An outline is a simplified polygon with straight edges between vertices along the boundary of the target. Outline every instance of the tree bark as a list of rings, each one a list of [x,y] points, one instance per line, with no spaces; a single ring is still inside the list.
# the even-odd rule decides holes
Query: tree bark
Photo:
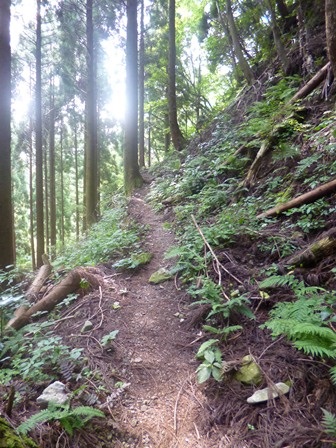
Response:
[[[137,40],[137,0],[127,0],[127,27],[126,50],[126,82],[127,94],[125,120],[124,161],[124,187],[126,195],[130,195],[134,189],[141,186],[143,181],[139,171],[138,152],[138,63]]]
[[[229,31],[231,36],[235,54],[237,58],[239,65],[248,84],[251,85],[254,80],[254,75],[249,65],[244,56],[240,42],[238,31],[235,23],[233,14],[231,0],[226,0],[226,11],[228,22]]]
[[[0,269],[4,269],[6,266],[13,265],[15,260],[14,234],[13,223],[12,197],[11,174],[11,59],[10,36],[10,0],[3,0],[0,5],[0,108],[0,204]]]
[[[313,202],[323,197],[336,191],[336,180],[333,180],[316,188],[313,190],[289,201],[284,204],[282,204],[267,211],[258,215],[257,218],[265,218],[275,216],[289,209],[301,206],[301,205]]]
[[[325,12],[326,30],[326,34],[327,50],[328,56],[331,66],[334,77],[336,77],[336,31],[335,27],[336,21],[336,4],[335,0],[325,0]]]
[[[319,239],[313,243],[307,248],[299,253],[291,257],[286,263],[286,265],[304,267],[312,267],[325,258],[336,253],[336,228],[332,228],[327,232]]]
[[[85,166],[85,228],[88,228],[97,221],[98,217],[97,207],[98,203],[98,159],[97,136],[97,101],[96,82],[95,59],[94,37],[93,14],[93,0],[86,0],[86,47],[87,81],[86,104],[86,127]]]
[[[42,125],[42,53],[41,10],[41,0],[37,0],[36,27],[36,66],[35,107],[35,114],[36,156],[36,264],[38,268],[43,265],[42,256],[45,252],[44,231],[44,213],[43,170],[43,148]]]
[[[176,87],[176,39],[175,16],[175,0],[169,0],[169,47],[168,70],[168,100],[169,120],[171,136],[174,147],[177,151],[181,151],[186,146],[186,141],[182,133],[178,123],[177,114]]]
[[[310,81],[303,86],[292,98],[290,102],[293,103],[298,100],[304,98],[311,93],[314,89],[320,85],[327,75],[330,66],[330,62],[329,62],[321,68],[310,80]]]
[[[50,214],[49,212],[50,226],[50,247],[52,256],[56,256],[56,186],[55,175],[56,171],[55,166],[55,109],[54,86],[54,79],[51,74],[50,85],[50,100],[49,123],[49,190],[50,194],[49,203]]]
[[[140,167],[145,167],[145,157],[144,126],[144,90],[145,72],[144,68],[145,58],[144,33],[144,0],[141,0],[140,29],[139,54],[139,163]]]
[[[66,298],[66,296],[79,290],[81,286],[81,282],[83,278],[89,282],[91,286],[98,286],[99,284],[98,280],[92,275],[87,273],[84,269],[76,269],[72,271],[43,298],[28,309],[19,308],[20,312],[12,319],[6,324],[6,329],[12,328],[17,330],[28,324],[32,316],[38,312],[45,311],[49,312],[59,303]]]
[[[34,280],[25,294],[28,301],[32,303],[36,301],[39,292],[52,271],[52,267],[46,255],[45,255],[41,258],[43,258],[43,264],[40,268]]]
[[[275,45],[279,59],[285,74],[289,74],[290,68],[290,63],[286,53],[286,50],[282,41],[281,32],[279,27],[277,21],[275,10],[273,5],[272,0],[266,0],[269,10],[271,18],[271,24],[274,40]]]

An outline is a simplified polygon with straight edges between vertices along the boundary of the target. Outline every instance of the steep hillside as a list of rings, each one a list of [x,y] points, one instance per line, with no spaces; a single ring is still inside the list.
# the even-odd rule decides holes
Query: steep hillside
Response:
[[[320,87],[300,102],[290,101],[300,87],[297,78],[279,78],[258,92],[253,88],[240,96],[230,108],[223,113],[182,154],[172,153],[153,173],[155,180],[149,198],[156,208],[165,214],[168,224],[177,234],[180,244],[168,254],[180,257],[176,269],[180,284],[187,288],[196,303],[191,308],[188,323],[200,329],[206,342],[198,353],[201,366],[198,370],[199,381],[205,384],[210,412],[209,427],[216,428],[229,437],[227,446],[238,447],[316,447],[333,446],[335,431],[335,419],[325,411],[333,412],[335,405],[335,378],[336,336],[335,332],[336,246],[335,242],[336,222],[336,154],[334,97],[324,99]],[[255,390],[283,381],[290,386],[289,395],[252,406],[245,401]],[[257,385],[245,385],[235,380],[235,375],[245,355],[251,355],[263,377]],[[294,204],[283,211],[267,215],[266,211],[330,183],[328,192],[303,199],[302,205]],[[267,151],[251,175],[258,151],[266,147]]]

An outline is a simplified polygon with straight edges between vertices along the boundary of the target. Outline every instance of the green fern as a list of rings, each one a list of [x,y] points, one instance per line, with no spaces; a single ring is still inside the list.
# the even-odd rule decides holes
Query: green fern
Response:
[[[329,371],[332,383],[336,386],[336,366],[333,367],[329,369],[331,370]]]
[[[336,437],[336,416],[330,412],[322,408],[321,408],[324,415],[323,416],[322,421],[322,425],[324,428],[325,432],[329,435],[333,437]]]
[[[48,408],[33,415],[19,426],[17,429],[17,433],[25,435],[40,423],[45,423],[51,421],[58,420],[66,432],[71,436],[72,436],[75,429],[81,428],[90,420],[95,417],[105,417],[104,412],[89,406],[81,406],[71,409],[69,405],[65,406],[61,406],[53,404],[50,404]]]

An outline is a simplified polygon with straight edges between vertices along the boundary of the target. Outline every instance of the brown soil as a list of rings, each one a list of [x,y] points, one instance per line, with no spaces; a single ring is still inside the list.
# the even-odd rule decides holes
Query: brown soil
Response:
[[[175,243],[173,234],[162,225],[168,215],[155,213],[145,200],[148,190],[147,184],[129,200],[129,217],[148,227],[142,249],[153,254],[151,263],[134,272],[118,273],[108,265],[95,269],[94,273],[101,285],[98,289],[83,297],[62,311],[56,330],[70,347],[83,347],[88,370],[79,372],[68,363],[61,365],[64,379],[72,392],[84,384],[86,389],[75,398],[76,404],[92,405],[105,411],[108,419],[97,419],[84,430],[77,431],[71,440],[57,423],[39,425],[32,435],[41,447],[152,448],[312,448],[333,447],[334,441],[321,430],[322,407],[333,411],[336,404],[336,394],[329,377],[329,366],[305,356],[297,351],[282,338],[275,341],[260,326],[267,317],[268,308],[278,300],[287,299],[276,295],[267,302],[252,296],[256,320],[230,321],[244,325],[244,331],[234,334],[221,348],[224,360],[229,362],[241,359],[245,355],[252,354],[261,368],[264,376],[262,387],[281,381],[291,380],[293,386],[287,397],[254,406],[247,404],[246,399],[256,389],[230,380],[220,383],[211,380],[204,385],[197,384],[195,372],[199,363],[194,359],[197,349],[209,336],[202,332],[201,309],[190,308],[190,299],[175,278],[156,286],[148,283],[150,275],[162,267],[172,267],[174,260],[165,260],[164,254]],[[240,240],[221,261],[228,271],[247,283],[253,269],[258,267],[257,255],[253,265],[247,260],[254,255],[248,241]],[[13,414],[14,426],[37,410],[35,398],[47,384],[38,385],[20,409],[15,408]],[[107,348],[101,344],[101,338],[114,330],[120,330],[116,338]],[[83,334],[80,330],[87,319],[93,323],[93,329]],[[118,383],[127,384],[124,388],[115,388]]]

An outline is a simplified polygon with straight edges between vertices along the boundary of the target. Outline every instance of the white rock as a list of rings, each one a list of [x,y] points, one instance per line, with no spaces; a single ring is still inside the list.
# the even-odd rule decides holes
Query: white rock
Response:
[[[65,404],[69,396],[66,392],[65,386],[62,382],[56,381],[48,386],[36,400],[40,407],[44,407],[48,406],[48,404],[52,402],[56,404],[61,404],[59,405]]]
[[[270,399],[276,398],[280,395],[289,393],[290,388],[287,384],[280,382],[276,383],[274,388],[271,388],[267,387],[263,389],[256,391],[253,395],[246,399],[249,404],[254,404],[264,402],[269,400]]]

